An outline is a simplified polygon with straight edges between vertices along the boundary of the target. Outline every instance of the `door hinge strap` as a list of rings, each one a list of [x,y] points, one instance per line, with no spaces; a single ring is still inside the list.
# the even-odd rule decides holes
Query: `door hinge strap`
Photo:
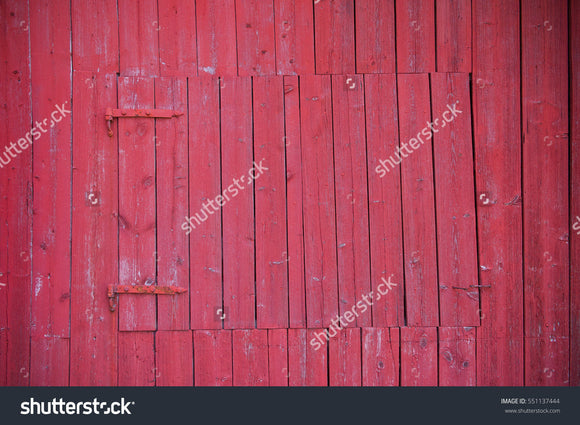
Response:
[[[108,294],[110,309],[112,311],[116,310],[118,294],[138,294],[145,295],[149,294],[154,295],[172,295],[181,294],[187,292],[186,288],[174,286],[141,285],[118,285],[112,284],[108,286]]]
[[[159,109],[119,109],[107,108],[105,112],[105,118],[107,122],[108,132],[109,137],[113,137],[113,133],[111,125],[114,118],[129,118],[133,117],[152,118],[168,118],[177,117],[183,115],[183,112],[179,111]]]

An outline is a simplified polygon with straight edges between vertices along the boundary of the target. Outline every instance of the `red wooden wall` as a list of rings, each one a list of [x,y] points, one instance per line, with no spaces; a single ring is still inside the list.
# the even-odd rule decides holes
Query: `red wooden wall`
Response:
[[[315,386],[431,385],[462,386],[580,385],[580,0],[189,0],[0,0],[0,385]],[[119,295],[116,310],[110,311],[106,288],[110,285],[178,286],[186,291],[178,295]],[[114,119],[110,138],[105,119],[106,108],[175,110],[184,115],[167,119],[143,117]],[[326,332],[340,314],[345,320],[343,330]],[[186,233],[183,219],[197,215],[199,222]],[[388,172],[377,172],[390,157],[393,163]],[[438,119],[442,125],[431,132],[427,123]],[[248,173],[254,167],[260,175],[252,181]],[[377,297],[388,281],[388,293]]]

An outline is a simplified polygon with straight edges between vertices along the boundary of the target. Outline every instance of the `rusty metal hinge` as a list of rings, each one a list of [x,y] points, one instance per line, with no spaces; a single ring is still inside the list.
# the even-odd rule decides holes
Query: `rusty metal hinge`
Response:
[[[177,117],[183,115],[183,112],[179,111],[158,109],[119,109],[107,108],[105,112],[105,118],[107,122],[108,132],[109,137],[113,137],[113,131],[111,125],[114,118],[121,118],[125,117],[128,118],[132,117],[155,118],[168,118]]]
[[[109,299],[110,310],[112,311],[116,310],[118,294],[139,294],[144,295],[148,294],[157,295],[174,295],[187,292],[187,289],[175,286],[138,285],[120,285],[110,284],[108,286],[108,290],[107,294]]]

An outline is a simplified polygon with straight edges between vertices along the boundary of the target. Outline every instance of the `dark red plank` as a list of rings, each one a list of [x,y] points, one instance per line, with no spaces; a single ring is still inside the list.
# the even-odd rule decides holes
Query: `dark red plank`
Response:
[[[155,82],[155,108],[182,111],[184,115],[169,119],[157,119],[155,125],[156,184],[157,208],[157,250],[152,254],[157,264],[157,273],[158,285],[173,286],[189,289],[189,250],[188,237],[181,228],[184,218],[188,212],[188,153],[187,80],[183,78],[157,78]],[[189,293],[183,293],[178,295],[157,297],[158,330],[184,330],[190,328],[189,305]]]
[[[410,73],[435,72],[435,9],[433,0],[398,0],[396,3],[396,40],[397,62],[397,72],[402,73]]]
[[[294,75],[313,74],[315,69],[314,54],[314,35],[313,12],[313,2],[310,0],[275,0],[274,4],[277,70],[277,74],[282,75]]]
[[[471,62],[472,47],[471,28],[472,23],[471,14],[471,0],[436,0],[436,12],[437,72],[455,72],[468,73],[472,71]]]
[[[316,334],[324,335],[326,331],[322,329],[288,329],[288,353],[289,375],[289,386],[328,386],[328,350],[326,345],[321,345],[316,338]]]
[[[433,327],[402,327],[401,332],[401,386],[436,386],[438,382],[437,347],[437,328]]]
[[[365,93],[369,204],[369,223],[372,289],[374,294],[379,294],[378,286],[384,292],[386,284],[392,288],[392,294],[373,300],[373,327],[404,325],[404,289],[403,248],[400,168],[384,168],[383,164],[396,150],[399,145],[397,99],[397,87],[395,75],[365,75]]]
[[[253,86],[254,154],[255,162],[267,168],[263,170],[256,170],[255,193],[256,245],[256,284],[257,328],[288,328],[288,253],[286,231],[286,196],[284,118],[284,98],[283,77],[274,76],[255,79]]]
[[[316,68],[316,74],[350,74],[355,73],[355,43],[354,0],[315,1],[314,8],[314,25]]]
[[[119,367],[118,386],[154,386],[156,377],[154,343],[154,332],[119,332]]]
[[[198,51],[198,67],[199,75],[205,74],[216,75],[237,75],[236,27],[235,0],[196,0],[197,43]]]
[[[356,20],[355,24],[356,38],[356,73],[396,73],[395,42],[395,0],[357,0],[355,3],[355,14]]]
[[[158,331],[155,336],[155,372],[156,386],[193,386],[193,340],[191,331]]]
[[[399,328],[362,328],[362,382],[363,386],[398,386],[400,365],[399,358]]]
[[[195,386],[232,386],[232,331],[228,330],[201,330],[199,331],[194,331],[194,368]]]
[[[338,311],[337,265],[333,157],[331,88],[330,76],[305,76],[300,79],[300,97],[303,185],[304,239],[306,299],[308,327],[329,327],[332,320],[336,318]]]
[[[346,328],[339,331],[336,336],[329,341],[329,374],[330,386],[361,386],[362,382],[361,373],[362,375],[361,364],[361,328]]]
[[[568,141],[568,56],[567,10],[562,3],[543,0],[522,2],[521,20],[522,26],[522,110],[523,131],[524,251],[525,385],[543,385],[552,386],[569,384],[569,255],[568,236],[569,232]]]
[[[242,76],[249,75],[272,75],[276,74],[276,60],[274,18],[273,0],[236,0],[236,32],[238,67],[238,75]]]
[[[476,350],[475,337],[475,328],[469,327],[441,327],[439,330],[439,386],[476,386],[476,369],[475,354]]]
[[[254,329],[250,330],[233,330],[233,386],[269,386],[268,361],[268,331],[260,329]]]
[[[160,76],[192,76],[197,75],[197,53],[195,1],[185,2],[177,0],[165,0],[158,3],[158,8],[159,19],[153,22],[152,26],[158,33],[160,72]]]
[[[370,276],[369,229],[366,162],[367,156],[365,138],[365,118],[364,85],[362,76],[347,77],[342,75],[332,76],[333,123],[337,237],[339,296],[339,310],[342,316],[349,310],[352,318],[346,317],[347,325],[357,327],[372,326],[372,312],[370,306],[364,304],[363,296],[368,296],[371,290]],[[362,308],[356,304],[362,300]]]
[[[220,144],[219,79],[214,77],[201,76],[189,79],[189,175],[189,217],[193,217],[190,222],[183,221],[181,229],[189,236],[190,246],[190,313],[192,329],[222,329],[223,310],[222,294],[222,250],[221,211],[216,211],[212,214],[203,213],[202,208],[208,199],[213,199],[221,193],[220,182]]]

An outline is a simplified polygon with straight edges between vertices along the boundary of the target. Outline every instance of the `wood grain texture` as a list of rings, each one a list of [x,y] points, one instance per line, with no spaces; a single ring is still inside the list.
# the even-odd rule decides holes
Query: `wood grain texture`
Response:
[[[333,0],[329,1],[321,1],[314,4],[314,23],[316,70],[316,74],[350,74],[355,73],[355,40],[354,0]]]
[[[232,330],[233,346],[233,386],[269,386],[268,360],[268,331],[259,329],[245,330],[236,330]]]
[[[356,73],[396,73],[395,39],[395,0],[356,0],[355,6],[356,60]]]
[[[159,331],[155,333],[155,370],[154,368],[156,386],[193,386],[193,340],[191,331]]]
[[[397,63],[397,72],[402,73],[414,73],[435,72],[435,8],[433,0],[398,0],[396,3],[396,41]]]
[[[270,329],[268,332],[268,360],[269,386],[288,386],[289,371],[288,366],[288,333],[287,329]]]
[[[472,70],[471,64],[472,46],[472,28],[471,5],[470,0],[436,0],[436,42],[437,72],[447,72],[470,73]]]
[[[119,365],[119,373],[117,386],[154,386],[156,377],[154,343],[154,332],[119,332],[119,352],[118,357]]]
[[[276,66],[277,74],[282,75],[296,75],[313,74],[315,70],[314,43],[313,2],[310,0],[274,0],[276,55]]]
[[[242,76],[251,75],[272,75],[276,74],[276,58],[275,39],[274,16],[274,0],[236,0],[236,32],[238,67],[238,75]]]
[[[158,3],[158,21],[152,23],[153,28],[158,32],[159,54],[159,67],[161,76],[195,76],[198,72],[197,60],[196,17],[195,2],[182,2],[178,0],[167,0]]]
[[[384,328],[375,327],[371,328],[362,328],[362,386],[399,386],[400,357],[400,332],[398,328]]]
[[[361,386],[362,382],[361,357],[361,328],[345,328],[337,332],[336,337],[332,338],[329,343],[329,382],[330,386]]]
[[[439,386],[475,386],[476,382],[476,368],[475,355],[476,351],[475,328],[471,327],[439,327]]]
[[[232,366],[232,331],[228,330],[200,330],[193,332],[194,346],[194,370],[195,386],[232,386],[233,375]]]
[[[288,329],[288,353],[289,375],[289,386],[328,386],[328,349],[326,344],[317,350],[312,342],[316,340],[316,335],[326,332],[322,329]]]
[[[400,358],[401,366],[401,386],[437,386],[438,382],[437,343],[437,335],[438,329],[434,327],[402,327],[400,338],[401,350]]]

